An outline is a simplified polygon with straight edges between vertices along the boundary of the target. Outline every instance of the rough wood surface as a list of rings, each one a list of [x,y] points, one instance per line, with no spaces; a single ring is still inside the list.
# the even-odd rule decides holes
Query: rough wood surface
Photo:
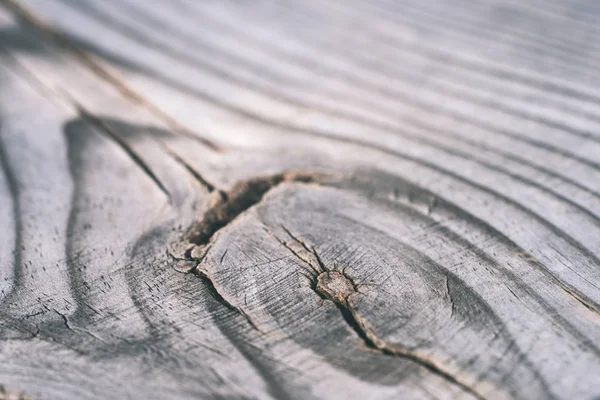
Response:
[[[1,0],[0,13],[0,399],[254,399],[594,399],[600,396],[600,26],[600,3],[592,0],[373,1]]]

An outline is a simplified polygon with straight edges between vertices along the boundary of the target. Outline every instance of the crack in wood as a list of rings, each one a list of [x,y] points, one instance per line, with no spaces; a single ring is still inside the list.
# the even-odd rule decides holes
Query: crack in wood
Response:
[[[186,169],[200,184],[202,186],[207,189],[208,192],[211,193],[216,189],[215,185],[210,182],[203,177],[202,174],[195,169],[173,150],[165,144],[161,142],[161,146],[175,161]]]
[[[295,256],[308,265],[311,268],[306,270],[310,276],[305,276],[314,284],[314,274],[319,274],[324,271],[322,271],[318,263],[313,263],[310,259],[303,257],[301,253],[293,248],[291,244],[283,240],[276,235],[265,228],[265,231],[273,237],[277,241],[287,249]],[[283,228],[296,242],[301,244],[309,255],[311,251],[303,244],[303,242],[297,239],[292,235],[289,232],[284,226]]]
[[[145,174],[149,176],[156,185],[167,197],[169,203],[172,203],[172,197],[166,187],[148,165],[119,134],[112,129],[103,121],[85,110],[81,105],[74,103],[81,118],[100,130],[103,133],[109,137],[123,149],[132,160]]]
[[[450,285],[450,281],[448,275],[446,275],[445,280],[446,289],[448,296],[448,298],[451,304],[451,316],[449,317],[453,318],[455,314],[456,308],[456,306],[451,292]]]
[[[237,184],[228,192],[213,189],[217,194],[213,201],[213,205],[196,224],[189,229],[184,238],[189,243],[193,245],[185,251],[183,258],[175,256],[170,251],[166,252],[175,262],[184,262],[195,261],[195,266],[185,270],[175,270],[184,273],[190,273],[202,279],[214,299],[221,303],[227,308],[243,316],[253,328],[260,332],[264,333],[248,314],[228,300],[223,295],[218,289],[208,272],[200,268],[212,246],[211,241],[216,233],[222,229],[244,212],[261,201],[268,192],[282,183],[287,182],[314,183],[318,182],[321,175],[314,172],[306,172],[291,171],[266,177],[261,177],[243,181]],[[221,256],[221,263],[225,256],[226,252]],[[314,270],[318,272],[318,268]]]
[[[235,312],[240,315],[244,317],[249,324],[256,330],[262,333],[266,333],[252,320],[252,318],[240,308],[236,306],[224,297],[222,293],[218,290],[212,278],[204,271],[197,267],[189,271],[193,274],[201,279],[214,299],[223,305],[228,309]]]
[[[383,355],[404,358],[416,363],[481,400],[486,398],[474,389],[432,361],[413,351],[393,345],[382,339],[371,329],[365,319],[361,317],[352,302],[352,297],[358,293],[358,286],[350,276],[343,270],[328,268],[324,263],[314,247],[310,247],[303,241],[296,239],[297,235],[292,234],[290,230],[284,227],[284,231],[308,254],[301,255],[302,251],[293,248],[286,242],[272,234],[278,241],[295,256],[303,262],[309,264],[314,272],[310,278],[310,287],[320,298],[332,301],[340,312],[344,320],[360,339],[366,347]],[[322,269],[320,272],[312,265],[315,260]],[[312,263],[309,258],[315,258]]]
[[[228,192],[220,192],[213,205],[210,209],[205,212],[201,220],[194,224],[188,231],[184,237],[188,242],[197,246],[204,246],[208,244],[213,236],[221,229],[227,225],[244,212],[261,201],[266,193],[283,182],[298,182],[307,183],[316,182],[318,177],[317,174],[308,172],[288,172],[265,177],[260,177],[243,181],[237,184]]]
[[[160,108],[166,95],[181,95],[187,109],[209,105],[206,114],[227,127],[251,124],[249,134],[259,135],[255,145],[269,151],[276,133],[309,133],[324,137],[283,139],[286,150],[296,139],[313,158],[298,161],[334,164],[341,168],[376,166],[398,176],[407,176],[437,193],[430,198],[394,188],[388,204],[380,200],[379,186],[388,185],[367,174],[374,190],[300,197],[266,178],[243,195],[222,192],[195,170],[188,156],[140,146],[114,122],[101,120],[142,157],[171,190],[171,183],[184,179],[213,200],[194,221],[203,220],[199,246],[181,239],[183,225],[198,204],[196,197],[172,206],[159,219],[130,218],[125,209],[165,198],[141,194],[136,187],[153,189],[142,173],[127,178],[123,185],[97,186],[98,160],[121,154],[101,151],[98,158],[83,154],[84,141],[72,140],[77,129],[65,129],[71,181],[64,162],[46,168],[46,154],[61,158],[58,136],[30,147],[29,141],[47,136],[27,131],[27,115],[20,114],[40,106],[39,125],[49,128],[71,114],[43,110],[43,101],[10,83],[5,97],[8,132],[1,152],[41,150],[30,157],[13,157],[24,198],[18,200],[9,175],[3,192],[13,198],[15,240],[8,229],[1,256],[16,269],[8,278],[9,295],[0,314],[7,341],[23,333],[42,336],[21,348],[8,344],[8,367],[58,363],[67,372],[74,368],[84,385],[47,385],[48,376],[20,374],[36,394],[102,393],[108,387],[144,397],[325,397],[341,388],[356,397],[471,396],[457,386],[466,383],[488,397],[550,398],[594,396],[598,304],[594,279],[594,216],[585,210],[596,206],[597,193],[585,188],[599,164],[585,160],[590,148],[576,152],[582,157],[569,160],[569,130],[575,128],[580,136],[599,119],[590,107],[584,113],[571,114],[570,98],[554,97],[550,102],[542,98],[548,90],[537,77],[534,90],[528,84],[497,92],[506,76],[483,66],[462,62],[459,73],[441,68],[437,78],[443,95],[458,98],[459,106],[449,106],[425,93],[412,100],[410,91],[417,87],[405,78],[427,61],[443,67],[445,53],[418,50],[400,36],[405,20],[385,16],[386,32],[373,32],[374,41],[354,41],[355,49],[292,35],[276,45],[245,52],[233,38],[262,43],[281,27],[266,22],[257,30],[243,22],[260,9],[142,10],[140,7],[90,6],[74,0],[51,6],[30,0],[0,0],[0,4],[15,4],[20,21],[11,17],[1,33],[9,49],[44,82],[53,68],[49,100],[56,102],[61,84],[86,104],[88,94],[96,97],[88,110],[100,116],[106,101],[117,100],[164,126],[169,117]],[[384,5],[363,7],[357,13],[336,8],[287,7],[276,22],[300,15],[318,39],[329,18],[378,21]],[[461,43],[478,15],[463,7],[455,17],[462,22],[442,26],[458,47],[449,53],[480,54],[485,41]],[[281,152],[258,163],[219,157],[215,165],[224,175],[290,165]],[[324,69],[343,76],[315,98],[291,89],[325,77],[313,55],[336,52]],[[163,243],[176,236],[180,251],[173,265],[196,277],[173,278],[164,272]],[[413,4],[409,26],[435,29],[436,7]],[[286,221],[304,239],[282,226],[276,238],[289,252],[261,233],[257,220]],[[299,105],[316,114],[296,126],[271,110]],[[507,50],[524,48],[516,32],[507,34],[505,49],[498,53],[503,68],[530,69],[528,64],[511,66]],[[214,340],[232,356],[230,363],[195,351],[203,339]],[[106,380],[94,372],[115,365],[128,374],[126,386]],[[395,70],[393,61],[375,59],[396,48],[409,55],[409,65]],[[88,329],[118,339],[100,347],[72,330]],[[396,118],[397,104],[425,112],[417,118],[407,118],[408,132]],[[237,313],[267,329],[271,320],[282,335],[258,336]],[[533,117],[512,106],[519,91],[532,99]],[[375,277],[389,284],[361,297],[363,284],[358,281]],[[70,202],[57,195],[50,200],[40,188],[72,189]],[[187,52],[205,47],[212,56],[208,67]],[[65,295],[68,306],[38,311],[38,306]],[[46,217],[55,208],[69,213],[51,233],[54,220]],[[209,35],[223,46],[194,46],[194,38]],[[195,15],[224,25],[214,31],[210,22],[195,31]],[[569,53],[569,45],[544,39],[542,45]],[[29,23],[51,39],[27,38]],[[283,369],[281,359],[305,370],[306,376]],[[504,125],[524,120],[535,123],[517,131]],[[41,22],[36,16],[49,15],[64,31]],[[319,327],[312,316],[320,301],[324,307],[313,316],[329,318]],[[444,121],[459,122],[443,140]],[[538,167],[547,154],[560,167]],[[470,68],[479,75],[454,85]],[[389,81],[404,85],[406,90],[386,91]],[[179,110],[164,108],[175,127]],[[265,101],[248,107],[250,91]],[[462,213],[449,210],[444,197],[456,203]],[[565,370],[585,384],[570,385]],[[346,151],[327,139],[352,143]],[[584,56],[575,61],[583,69],[591,65]],[[420,123],[441,110],[441,120]],[[528,17],[546,17],[528,6]],[[115,88],[115,95],[87,88]],[[147,366],[153,367],[154,382],[148,382]],[[547,139],[539,124],[553,128]],[[537,38],[526,32],[525,42],[536,43]],[[128,78],[140,75],[130,90]],[[179,379],[177,388],[162,383]],[[526,9],[510,9],[512,18]],[[551,12],[561,17],[563,5]]]
[[[95,334],[85,329],[75,326],[72,325],[67,315],[55,309],[53,311],[60,316],[66,328],[71,331],[76,332],[80,332],[84,333],[97,340],[105,344],[109,344],[106,341]]]

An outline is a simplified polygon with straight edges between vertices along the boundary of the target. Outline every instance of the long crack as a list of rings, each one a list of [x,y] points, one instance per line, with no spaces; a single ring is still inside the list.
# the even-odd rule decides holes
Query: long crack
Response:
[[[352,295],[358,293],[358,286],[344,270],[328,269],[315,248],[307,245],[299,236],[295,235],[286,226],[281,227],[292,240],[286,241],[269,232],[278,242],[310,268],[306,270],[311,289],[323,299],[332,301],[336,305],[345,321],[362,341],[365,346],[386,356],[400,357],[412,361],[460,388],[478,399],[485,399],[482,395],[431,361],[410,350],[393,345],[378,337],[359,314],[352,302]],[[315,174],[296,172],[290,172],[267,177],[257,178],[239,183],[228,193],[221,192],[211,208],[204,214],[203,218],[192,227],[184,237],[187,241],[201,249],[200,257],[196,257],[191,251],[186,253],[185,257],[199,262],[190,272],[201,278],[205,283],[216,300],[244,317],[252,327],[262,332],[259,328],[245,312],[224,298],[206,272],[199,268],[215,234],[244,212],[261,201],[267,192],[284,182],[316,182]]]
[[[207,245],[215,233],[224,227],[245,211],[254,205],[260,202],[266,193],[278,185],[284,182],[301,182],[308,183],[316,181],[316,174],[305,172],[288,172],[267,177],[261,177],[252,179],[238,183],[227,193],[223,192],[219,192],[219,196],[216,200],[214,205],[205,213],[201,220],[194,224],[185,236],[186,241],[197,246]]]
[[[358,286],[351,277],[346,274],[344,270],[329,269],[323,262],[314,247],[310,247],[296,235],[292,234],[289,229],[283,227],[283,229],[293,241],[297,243],[297,247],[273,234],[277,240],[296,257],[311,267],[310,286],[319,297],[332,301],[340,311],[345,321],[363,342],[365,346],[387,356],[399,357],[410,360],[418,364],[479,399],[484,399],[484,396],[471,387],[462,382],[438,365],[413,351],[393,345],[382,339],[369,327],[367,322],[361,317],[352,302],[352,296],[358,292]],[[315,263],[320,267],[321,271],[316,268]]]
[[[166,187],[143,159],[122,137],[107,124],[99,118],[86,111],[83,107],[74,101],[72,101],[82,119],[89,123],[113,140],[116,144],[120,146],[131,159],[156,185],[160,191],[164,193],[170,204],[173,198]]]
[[[210,193],[211,193],[216,189],[214,184],[210,182],[180,156],[167,145],[162,142],[161,146],[175,161],[186,169],[195,179],[202,186]]]
[[[213,280],[206,271],[200,268],[212,245],[211,241],[217,232],[229,224],[242,213],[260,202],[267,192],[284,182],[299,182],[308,183],[317,181],[318,174],[306,172],[288,172],[266,177],[256,178],[238,183],[227,193],[216,189],[213,185],[207,186],[208,192],[215,192],[216,196],[211,207],[205,213],[201,220],[192,226],[185,235],[184,239],[193,246],[185,251],[182,258],[166,252],[175,261],[195,261],[195,266],[180,272],[194,274],[202,280],[215,300],[219,302],[229,309],[243,316],[254,329],[264,333],[254,321],[243,310],[227,300],[217,288]]]
[[[234,305],[223,296],[219,291],[215,285],[213,281],[206,272],[196,267],[191,272],[198,277],[204,282],[213,298],[230,310],[234,311],[244,317],[251,326],[259,332],[264,333],[254,321],[243,310],[238,307]]]

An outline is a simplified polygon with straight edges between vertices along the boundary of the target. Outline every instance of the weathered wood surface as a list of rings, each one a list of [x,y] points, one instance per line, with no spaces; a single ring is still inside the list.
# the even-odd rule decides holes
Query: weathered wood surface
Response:
[[[37,399],[453,399],[593,399],[600,395],[600,43],[600,3],[590,0],[379,1],[375,2],[318,1],[68,0],[1,0],[0,15],[0,400],[25,394]]]

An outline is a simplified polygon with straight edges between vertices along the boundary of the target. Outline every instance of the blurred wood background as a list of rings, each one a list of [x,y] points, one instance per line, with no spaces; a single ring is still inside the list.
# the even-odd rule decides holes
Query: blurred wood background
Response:
[[[0,399],[259,399],[599,399],[600,379],[600,2],[589,0],[413,0],[409,1],[125,0],[0,0]]]

